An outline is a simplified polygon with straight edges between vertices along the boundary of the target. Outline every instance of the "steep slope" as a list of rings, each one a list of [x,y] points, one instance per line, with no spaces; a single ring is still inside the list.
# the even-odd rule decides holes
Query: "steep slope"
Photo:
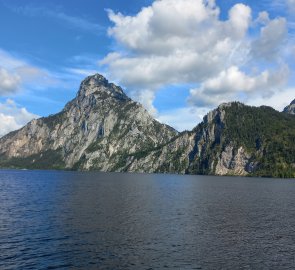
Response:
[[[285,106],[284,112],[287,113],[294,115],[295,115],[295,99],[290,103],[290,106],[289,104],[286,108]]]
[[[264,176],[287,177],[295,177],[295,118],[290,115],[278,112],[269,107],[263,106],[258,108],[242,105],[244,104],[234,102],[234,103],[223,104],[204,117],[204,121],[197,126],[192,132],[184,132],[165,145],[160,149],[145,153],[145,155],[140,157],[136,156],[129,157],[129,164],[131,162],[127,169],[133,171],[145,171],[152,172],[200,174],[233,175],[249,175]]]
[[[81,84],[80,89],[75,99],[68,103],[60,113],[44,118],[34,120],[21,129],[5,136],[0,139],[0,167],[32,168],[58,168],[93,169],[107,171],[116,170],[122,161],[122,154],[129,154],[157,147],[167,142],[178,134],[175,130],[154,120],[143,107],[126,96],[120,87],[108,82],[103,76],[96,74],[85,79]]]

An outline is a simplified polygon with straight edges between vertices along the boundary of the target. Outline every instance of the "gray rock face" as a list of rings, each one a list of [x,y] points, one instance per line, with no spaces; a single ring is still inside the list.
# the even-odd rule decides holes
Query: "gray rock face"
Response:
[[[58,114],[32,121],[20,130],[9,134],[0,139],[0,156],[4,159],[16,162],[18,158],[20,163],[29,167],[42,167],[47,164],[49,168],[73,168],[89,170],[94,169],[106,171],[117,170],[120,166],[121,156],[156,147],[167,142],[179,133],[175,130],[154,120],[142,106],[128,98],[120,87],[108,82],[103,76],[96,74],[85,79],[81,84],[80,89],[75,99],[68,103],[63,110]]]
[[[135,156],[130,159],[131,164],[128,168],[132,171],[149,172],[175,173],[184,174],[184,173],[195,174],[238,175],[246,175],[254,170],[256,164],[251,164],[250,159],[251,157],[242,146],[238,147],[226,143],[223,148],[215,147],[221,143],[225,124],[225,108],[231,107],[231,103],[227,103],[221,105],[216,109],[208,113],[204,118],[203,122],[196,127],[193,131],[182,133],[161,148],[150,152],[146,156],[138,158]],[[239,106],[245,106],[240,103]]]
[[[289,104],[286,108],[285,106],[284,112],[287,113],[294,115],[295,115],[295,99],[290,103],[290,106]]]
[[[250,156],[246,152],[242,146],[239,148],[236,154],[234,152],[234,147],[229,145],[225,147],[225,149],[220,155],[217,160],[218,160],[215,170],[215,174],[220,175],[228,175],[226,174],[235,175],[248,175],[247,166]]]

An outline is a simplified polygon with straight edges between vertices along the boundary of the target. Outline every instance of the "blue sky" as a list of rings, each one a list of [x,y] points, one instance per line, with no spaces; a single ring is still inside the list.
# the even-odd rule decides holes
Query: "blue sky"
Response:
[[[67,102],[74,97],[83,78],[96,72],[101,73],[109,79],[121,85],[131,97],[140,102],[160,121],[170,124],[179,130],[190,129],[200,122],[204,114],[222,102],[238,100],[251,105],[270,105],[280,110],[295,98],[295,0],[252,1],[212,0],[128,0],[124,1],[104,0],[42,0],[0,0],[0,136],[20,127],[33,118],[59,112]]]

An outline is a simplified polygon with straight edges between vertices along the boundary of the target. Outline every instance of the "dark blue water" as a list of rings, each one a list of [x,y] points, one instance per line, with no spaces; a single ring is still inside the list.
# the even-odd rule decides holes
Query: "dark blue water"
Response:
[[[0,171],[0,269],[230,269],[295,269],[295,180],[189,176],[101,173],[52,172],[46,171],[5,171]]]

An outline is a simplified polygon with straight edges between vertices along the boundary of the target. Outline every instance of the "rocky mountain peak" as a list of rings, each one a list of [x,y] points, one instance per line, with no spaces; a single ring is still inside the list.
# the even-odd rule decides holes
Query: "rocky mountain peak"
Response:
[[[105,95],[110,95],[114,97],[122,99],[126,99],[127,97],[123,91],[121,87],[117,86],[114,84],[109,82],[105,77],[100,74],[96,74],[89,76],[81,82],[80,88],[78,92],[77,97],[84,98],[93,94],[102,95],[100,96],[105,97]]]
[[[232,101],[234,102],[229,102],[223,103],[218,106],[218,109],[223,110],[226,108],[228,108],[234,106],[242,107],[245,106],[243,103],[236,101]]]
[[[223,103],[221,104],[215,109],[211,111],[206,115],[205,115],[203,120],[205,124],[206,123],[219,122],[223,122],[225,117],[226,109],[231,107],[234,106],[242,107],[245,106],[243,103],[237,102],[226,102],[228,103]]]
[[[97,73],[98,74],[91,75],[85,78],[82,82],[82,84],[86,84],[99,85],[106,85],[108,84],[108,80],[102,75]]]
[[[291,105],[289,105],[286,107],[285,107],[283,112],[288,113],[294,115],[295,115],[295,99],[289,104]]]

